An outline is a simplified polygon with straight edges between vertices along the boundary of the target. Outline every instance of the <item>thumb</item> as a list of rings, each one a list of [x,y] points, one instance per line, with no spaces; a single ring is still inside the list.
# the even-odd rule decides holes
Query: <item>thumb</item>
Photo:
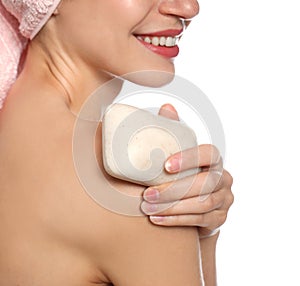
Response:
[[[177,112],[174,106],[170,104],[163,104],[159,111],[159,115],[170,119],[179,121],[179,117]]]

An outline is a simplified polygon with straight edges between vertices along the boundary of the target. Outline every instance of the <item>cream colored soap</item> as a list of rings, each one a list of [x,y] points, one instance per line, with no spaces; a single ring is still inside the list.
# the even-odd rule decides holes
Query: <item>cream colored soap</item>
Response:
[[[166,172],[164,168],[164,163],[169,156],[175,153],[197,146],[197,141],[193,130],[181,122],[165,118],[161,116],[155,115],[148,111],[124,104],[112,104],[106,111],[103,120],[102,130],[103,136],[103,157],[104,167],[108,174],[115,177],[147,186],[157,185],[175,180],[199,172],[198,168],[172,175]],[[196,159],[197,153],[193,157]]]

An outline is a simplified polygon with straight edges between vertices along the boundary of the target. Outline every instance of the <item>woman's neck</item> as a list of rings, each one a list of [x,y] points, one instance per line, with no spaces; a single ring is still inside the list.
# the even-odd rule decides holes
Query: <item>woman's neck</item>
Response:
[[[114,78],[113,76],[101,71],[95,71],[89,67],[82,61],[74,55],[70,55],[64,52],[60,49],[52,49],[51,54],[46,51],[50,48],[44,49],[39,44],[32,42],[29,46],[24,67],[18,81],[21,81],[22,86],[28,88],[27,93],[31,93],[35,94],[35,91],[42,92],[52,97],[57,97],[57,100],[67,105],[72,112],[77,114],[90,95],[97,89]],[[108,85],[105,91],[108,93],[110,98],[117,96],[122,86],[122,80],[114,80],[112,84]]]

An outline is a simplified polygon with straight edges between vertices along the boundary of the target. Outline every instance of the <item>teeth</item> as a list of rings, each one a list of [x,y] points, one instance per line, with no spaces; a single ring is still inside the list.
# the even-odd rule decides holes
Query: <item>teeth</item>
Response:
[[[173,38],[172,37],[168,37],[166,41],[166,46],[169,47],[173,46]]]
[[[160,43],[160,39],[157,37],[153,37],[152,40],[152,45],[158,46]]]
[[[164,46],[166,43],[166,38],[165,37],[161,37],[160,40],[160,46]]]
[[[143,40],[147,43],[151,44],[151,39],[148,37],[144,38],[145,39],[141,38]]]
[[[178,38],[176,37],[153,37],[147,36],[145,37],[137,36],[138,39],[143,41],[149,44],[151,44],[155,46],[162,46],[171,47],[176,46]]]

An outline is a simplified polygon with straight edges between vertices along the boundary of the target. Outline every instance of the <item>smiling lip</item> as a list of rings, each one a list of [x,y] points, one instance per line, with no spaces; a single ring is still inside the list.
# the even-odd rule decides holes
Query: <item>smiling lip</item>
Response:
[[[182,29],[178,30],[179,29],[168,29],[170,30],[166,30],[152,33],[135,35],[136,37],[139,41],[141,43],[147,48],[153,52],[168,58],[172,58],[176,57],[179,53],[179,48],[177,44],[176,43],[178,40],[183,31]]]

